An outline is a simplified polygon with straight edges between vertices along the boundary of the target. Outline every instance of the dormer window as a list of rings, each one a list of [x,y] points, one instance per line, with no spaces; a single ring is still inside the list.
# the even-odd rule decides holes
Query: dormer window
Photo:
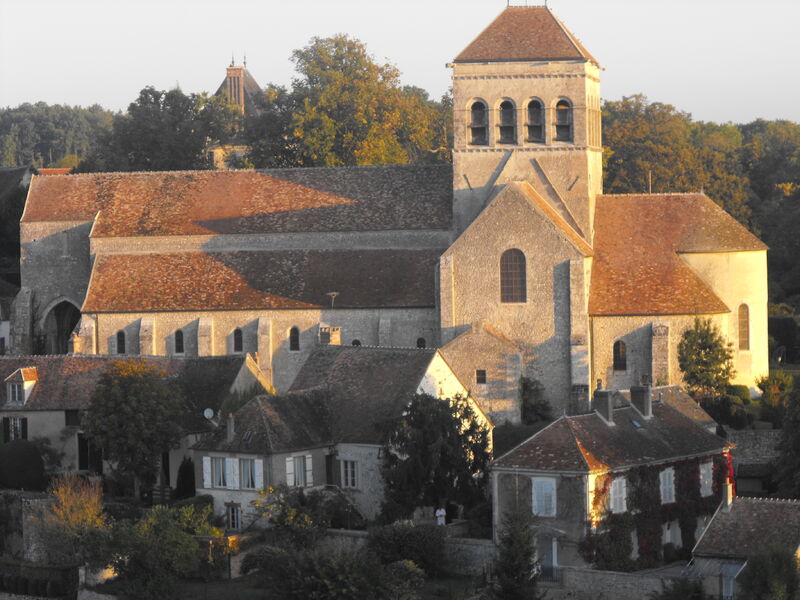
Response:
[[[20,405],[24,404],[24,388],[22,383],[8,383],[8,397],[7,404]]]
[[[21,406],[25,404],[38,379],[38,373],[35,367],[19,368],[5,379],[6,389],[6,405],[12,405]]]

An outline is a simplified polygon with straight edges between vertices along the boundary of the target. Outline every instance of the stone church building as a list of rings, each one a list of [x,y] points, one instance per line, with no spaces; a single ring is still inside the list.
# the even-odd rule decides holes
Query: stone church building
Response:
[[[589,393],[598,379],[608,389],[626,389],[647,377],[656,384],[680,383],[676,344],[697,316],[712,318],[735,347],[736,382],[750,385],[768,370],[766,247],[703,193],[603,195],[599,63],[546,7],[507,7],[452,63],[455,135],[452,166],[399,166],[228,171],[90,174],[33,178],[21,224],[23,285],[15,303],[11,342],[16,353],[73,351],[77,353],[198,356],[252,353],[279,392],[288,390],[308,354],[320,343],[437,348],[495,423],[519,418],[518,383],[522,375],[539,381],[557,413],[587,411]]]

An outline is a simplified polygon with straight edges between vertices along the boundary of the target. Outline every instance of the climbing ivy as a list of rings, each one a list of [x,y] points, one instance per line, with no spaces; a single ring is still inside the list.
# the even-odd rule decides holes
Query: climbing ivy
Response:
[[[681,533],[681,554],[686,556],[695,544],[695,535],[699,517],[713,514],[719,504],[726,480],[732,477],[731,455],[713,456],[712,496],[702,497],[700,486],[700,464],[710,457],[700,457],[656,465],[631,468],[625,474],[627,486],[627,511],[619,515],[610,512],[610,492],[612,479],[620,474],[608,473],[596,477],[591,513],[597,522],[589,524],[589,531],[578,548],[583,559],[601,569],[626,571],[656,566],[662,563],[664,555],[663,525],[677,520]],[[668,467],[675,469],[675,503],[661,504],[659,472]],[[636,534],[638,559],[632,560],[634,530]]]

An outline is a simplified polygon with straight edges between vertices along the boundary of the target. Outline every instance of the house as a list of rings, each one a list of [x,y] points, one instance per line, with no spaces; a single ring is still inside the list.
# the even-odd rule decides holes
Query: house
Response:
[[[612,391],[595,391],[593,413],[577,416],[563,416],[491,464],[495,539],[500,534],[506,514],[519,510],[533,515],[540,559],[547,569],[560,565],[583,566],[588,562],[618,570],[631,560],[638,560],[643,566],[656,564],[664,546],[671,544],[671,550],[690,547],[717,506],[728,470],[730,444],[666,403],[652,400],[651,390],[647,386],[632,388],[630,405],[614,407]],[[603,555],[604,540],[622,540],[623,548],[615,557]]]
[[[766,246],[702,193],[603,195],[600,63],[546,6],[509,6],[453,60],[453,164],[186,172],[89,174],[33,178],[21,223],[22,289],[15,308],[14,352],[30,353],[34,339],[43,339],[48,352],[65,352],[71,331],[78,335],[78,353],[209,356],[254,352],[279,393],[291,389],[303,363],[317,346],[331,343],[438,348],[487,414],[498,423],[520,420],[519,378],[536,380],[557,413],[579,414],[591,411],[590,391],[598,378],[610,390],[627,390],[645,378],[657,385],[681,385],[676,346],[697,317],[710,318],[734,346],[735,381],[756,390],[755,380],[768,372]],[[229,73],[227,94],[248,89],[243,70]]]
[[[246,524],[255,515],[249,507],[262,487],[275,487],[282,484],[308,488],[333,486],[346,495],[362,516],[371,519],[378,515],[383,497],[383,481],[380,471],[381,457],[390,426],[400,417],[415,393],[426,393],[443,399],[466,395],[467,391],[437,350],[429,349],[352,346],[322,346],[313,351],[301,369],[291,389],[284,395],[259,397],[238,411],[227,427],[203,438],[194,447],[198,471],[196,481],[204,483],[196,492],[214,496],[215,513],[227,515],[228,526],[234,530]],[[491,429],[492,424],[473,401],[476,417]]]
[[[732,599],[736,597],[736,578],[745,567],[749,558],[776,550],[788,551],[800,559],[800,501],[790,500],[745,498],[730,495],[714,515],[710,523],[692,551],[692,561],[687,571],[687,576],[700,578],[705,592],[711,598]]]
[[[736,445],[736,451],[733,457],[733,466],[737,483],[736,489],[738,494],[746,496],[766,496],[775,482],[775,466],[779,461],[780,453],[779,446],[782,436],[782,430],[747,429],[743,430],[731,430],[727,432],[728,439]]]
[[[102,455],[81,429],[81,416],[88,406],[101,376],[120,356],[0,356],[0,414],[3,443],[16,439],[44,439],[61,458],[61,469],[65,471],[103,472]],[[187,411],[181,422],[188,435],[182,446],[164,457],[159,481],[166,487],[174,486],[181,458],[188,453],[186,448],[211,426],[202,414],[206,407],[218,412],[226,395],[232,392],[256,389],[266,391],[262,384],[264,377],[251,357],[218,357],[179,359],[163,357],[145,359],[149,365],[164,372],[171,385],[178,386],[186,399]]]

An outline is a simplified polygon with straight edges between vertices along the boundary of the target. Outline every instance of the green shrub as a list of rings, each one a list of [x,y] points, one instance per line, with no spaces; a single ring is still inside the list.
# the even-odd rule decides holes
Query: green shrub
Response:
[[[8,488],[42,491],[48,487],[44,472],[44,462],[37,446],[32,442],[25,440],[15,440],[0,446],[0,484]]]
[[[337,529],[364,529],[366,524],[365,520],[350,499],[337,489],[324,489],[312,491],[305,495],[306,506],[311,515],[313,521],[325,527]]]
[[[552,408],[548,401],[544,398],[544,386],[538,380],[525,377],[521,377],[519,381],[519,391],[521,402],[521,415],[523,423],[527,425],[542,421],[552,421]]]
[[[739,398],[742,404],[747,405],[749,404],[751,399],[749,386],[744,385],[737,384],[728,386],[726,391],[729,396],[733,396]]]
[[[195,506],[199,507],[208,506],[212,508],[214,503],[213,496],[208,494],[204,494],[178,500],[172,504],[175,507]]]
[[[740,397],[726,395],[713,398],[704,398],[700,403],[701,407],[716,421],[722,425],[728,426],[734,429],[743,429],[751,426],[754,420],[754,416],[746,411],[740,403]]]
[[[385,564],[392,563],[402,560],[410,560],[421,568],[429,575],[439,573],[444,555],[444,545],[445,531],[443,527],[432,525],[393,524],[370,529],[368,539],[368,548],[373,553]]]

